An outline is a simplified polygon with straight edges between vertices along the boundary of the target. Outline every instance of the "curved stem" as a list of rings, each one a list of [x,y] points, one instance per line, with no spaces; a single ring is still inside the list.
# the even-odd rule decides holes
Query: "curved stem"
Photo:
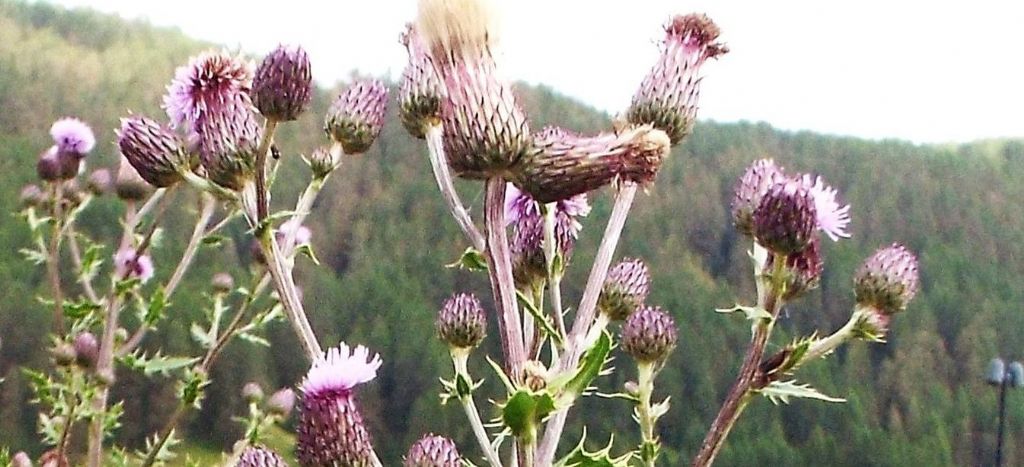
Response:
[[[425,133],[429,151],[431,164],[437,185],[451,213],[463,232],[476,250],[483,251],[486,246],[486,241],[475,225],[470,215],[464,206],[454,187],[443,147],[442,136],[442,127],[439,123],[426,126]]]
[[[637,184],[630,182],[625,182],[616,195],[612,211],[590,273],[583,297],[576,315],[571,333],[566,340],[566,350],[559,362],[558,370],[562,371],[576,367],[585,349],[586,336],[595,320],[597,301],[628,214],[636,194]],[[557,412],[547,424],[544,436],[538,450],[538,463],[546,466],[552,463],[565,424],[568,411],[568,407]]]
[[[761,377],[759,370],[763,355],[775,321],[781,309],[782,302],[781,297],[784,287],[781,278],[785,263],[784,258],[775,258],[773,271],[767,278],[770,284],[763,300],[759,300],[759,305],[771,315],[771,319],[759,320],[754,326],[754,333],[738,375],[709,430],[698,453],[692,462],[692,466],[703,467],[711,465],[724,444],[726,438],[753,394],[751,391]]]
[[[257,220],[260,224],[265,220],[268,215],[269,206],[266,167],[267,153],[269,152],[278,123],[276,119],[271,118],[267,118],[260,143],[257,149],[255,165],[256,178],[257,210]]]
[[[522,382],[524,376],[522,370],[525,359],[525,352],[522,325],[516,300],[507,236],[504,207],[506,187],[506,181],[500,177],[494,177],[486,180],[485,219],[487,242],[486,254],[490,281],[497,310],[499,329],[506,370],[512,381]]]

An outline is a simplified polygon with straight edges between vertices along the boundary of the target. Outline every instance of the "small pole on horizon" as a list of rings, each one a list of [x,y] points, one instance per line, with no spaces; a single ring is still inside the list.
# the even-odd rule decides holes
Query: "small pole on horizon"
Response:
[[[1024,386],[1024,366],[1019,362],[1013,362],[1007,367],[1004,361],[1000,358],[994,358],[989,364],[988,370],[986,376],[986,382],[991,385],[995,386],[999,386],[1000,393],[999,398],[999,408],[997,438],[997,444],[995,462],[995,467],[1002,467],[1002,452],[1005,424],[1005,407],[1006,391],[1008,387],[1019,388]]]

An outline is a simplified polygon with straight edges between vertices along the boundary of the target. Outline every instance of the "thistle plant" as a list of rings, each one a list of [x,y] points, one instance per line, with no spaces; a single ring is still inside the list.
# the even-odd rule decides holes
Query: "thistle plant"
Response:
[[[370,149],[383,128],[389,98],[387,86],[380,80],[358,80],[345,86],[323,117],[322,145],[301,158],[310,166],[310,179],[291,209],[276,209],[272,197],[280,163],[298,156],[274,140],[278,128],[299,118],[310,107],[313,68],[303,48],[281,45],[257,64],[244,56],[221,51],[203,52],[175,71],[163,100],[166,117],[126,115],[115,132],[120,165],[84,175],[84,163],[96,142],[89,126],[74,118],[59,119],[50,130],[55,144],[42,150],[36,166],[40,181],[21,190],[21,208],[34,240],[25,257],[47,268],[53,310],[52,369],[29,372],[41,410],[40,430],[49,449],[44,460],[62,465],[77,457],[70,440],[87,424],[84,464],[155,464],[172,459],[176,429],[189,412],[202,406],[213,364],[233,339],[271,345],[261,334],[275,319],[287,319],[302,348],[274,350],[304,356],[311,366],[304,378],[268,396],[256,382],[243,387],[245,435],[226,459],[229,466],[281,466],[286,458],[266,447],[266,433],[298,407],[295,454],[301,466],[380,466],[373,435],[360,410],[359,385],[375,380],[383,358],[363,346],[342,342],[322,347],[308,314],[330,312],[305,305],[294,272],[299,258],[313,255],[315,239],[305,222],[333,170]],[[436,185],[468,244],[457,265],[486,274],[492,297],[455,293],[437,309],[435,331],[451,357],[453,373],[441,379],[442,402],[458,401],[472,430],[479,458],[470,458],[446,436],[427,434],[408,449],[404,466],[451,466],[482,462],[489,466],[656,465],[664,450],[657,422],[671,410],[670,395],[659,393],[656,382],[677,345],[686,314],[648,303],[655,281],[643,258],[624,258],[612,266],[626,220],[640,188],[652,188],[672,150],[694,131],[704,64],[727,53],[714,21],[698,13],[669,18],[658,57],[616,125],[591,136],[552,126],[535,133],[501,69],[498,20],[485,0],[420,0],[417,18],[400,36],[410,58],[400,83],[397,103],[400,122],[412,137],[425,140]],[[902,245],[880,249],[855,273],[855,305],[848,323],[832,334],[801,337],[765,355],[781,309],[818,286],[825,266],[823,242],[850,238],[850,208],[820,176],[788,173],[772,160],[760,160],[740,176],[731,205],[733,224],[751,245],[756,302],[718,311],[743,314],[752,324],[752,337],[738,374],[692,465],[711,465],[741,413],[759,394],[778,402],[797,397],[839,401],[792,379],[796,371],[852,340],[883,341],[893,316],[905,310],[919,287],[916,257]],[[244,225],[255,262],[248,272],[223,271],[209,278],[201,315],[188,323],[194,343],[190,354],[169,356],[147,346],[146,335],[172,318],[173,299],[200,250],[224,241],[217,233],[235,221]],[[123,410],[110,391],[125,370],[173,378],[178,405],[140,453],[107,445]],[[602,451],[586,451],[585,434],[565,444],[565,420],[582,398],[599,394],[632,405],[639,443],[627,447],[610,439]],[[611,192],[612,209],[577,303],[567,303],[561,289],[593,202],[603,190]],[[194,226],[177,264],[159,264],[153,251],[162,247],[164,214],[169,204],[195,202]],[[116,239],[92,238],[74,227],[94,197],[114,192],[122,202],[122,232]],[[485,386],[470,374],[471,359],[484,348],[490,318],[496,322],[501,357],[487,359],[501,390],[481,396]],[[453,176],[484,185],[481,228],[456,190]],[[619,352],[635,363],[635,380],[606,394],[611,359]],[[492,401],[484,412],[477,402]],[[61,270],[67,256],[73,268]]]

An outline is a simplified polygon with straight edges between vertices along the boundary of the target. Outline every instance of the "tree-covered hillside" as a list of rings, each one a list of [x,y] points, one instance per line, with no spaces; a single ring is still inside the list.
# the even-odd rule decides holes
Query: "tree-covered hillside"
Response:
[[[655,281],[650,301],[672,312],[680,326],[680,342],[659,382],[656,396],[672,395],[672,411],[661,423],[668,465],[679,465],[694,454],[738,368],[749,336],[748,324],[713,311],[753,299],[746,242],[730,225],[729,205],[735,180],[752,160],[771,156],[787,168],[820,173],[852,204],[852,239],[823,245],[826,267],[820,289],[786,310],[771,351],[793,336],[834,330],[848,319],[853,303],[851,277],[858,264],[877,247],[900,240],[921,256],[922,290],[907,312],[895,318],[887,345],[854,344],[803,370],[801,380],[849,402],[840,405],[801,400],[780,408],[758,399],[740,421],[718,460],[719,465],[980,465],[991,461],[995,448],[996,392],[982,381],[983,369],[992,356],[1023,359],[1024,286],[1024,142],[996,141],[937,147],[778,131],[765,124],[700,122],[687,142],[672,154],[652,188],[638,198],[618,253],[647,260]],[[327,186],[309,221],[320,265],[301,263],[297,277],[320,340],[364,343],[385,359],[378,378],[360,391],[362,404],[384,464],[393,466],[411,443],[427,431],[448,434],[473,454],[471,436],[458,407],[438,405],[439,378],[452,372],[445,348],[434,338],[434,312],[453,290],[489,295],[486,276],[446,268],[466,247],[434,186],[424,145],[403,131],[392,105],[383,135],[366,155],[346,160]],[[50,122],[71,114],[92,124],[100,143],[88,163],[91,168],[116,164],[113,130],[129,111],[163,117],[159,102],[175,67],[208,46],[171,31],[88,11],[69,11],[43,4],[0,0],[0,245],[0,429],[0,445],[40,452],[34,438],[36,409],[20,367],[47,367],[49,311],[36,298],[46,292],[45,275],[17,252],[29,243],[28,229],[15,215],[20,187],[35,180],[35,158],[47,147]],[[213,383],[202,410],[193,414],[184,430],[191,441],[228,446],[242,427],[231,420],[245,409],[238,390],[249,379],[274,387],[296,384],[307,369],[288,326],[280,323],[272,329],[273,352],[245,342],[233,343],[212,373]],[[173,404],[173,387],[165,381],[133,377],[123,370],[114,398],[125,401],[126,423],[117,433],[122,442],[138,445],[163,423]],[[278,181],[286,187],[275,202],[288,207],[309,176],[299,156],[324,142],[320,120],[336,90],[319,89],[310,112],[278,134],[285,161]],[[585,133],[611,127],[610,117],[544,88],[518,87],[534,129],[553,122]],[[200,290],[215,272],[227,269],[240,278],[251,263],[246,227],[239,222],[228,230],[231,241],[201,254],[183,290]],[[611,205],[609,193],[593,193],[594,209],[588,218],[562,294],[574,309]],[[178,354],[190,350],[189,317],[199,314],[202,295],[185,293],[175,296],[169,319],[144,346]],[[595,446],[617,431],[616,443],[636,443],[626,403],[597,399],[575,413],[587,419]],[[184,220],[196,202],[180,192],[154,262],[169,264],[180,254],[190,226]],[[1024,406],[1013,392],[1008,405],[1007,465],[1024,462]],[[107,198],[89,208],[80,224],[90,233],[111,235],[116,226],[119,201]],[[480,214],[483,192],[480,183],[458,182],[464,199]],[[626,381],[621,371],[617,380],[597,380],[610,393]],[[473,356],[474,374],[491,376],[481,356]]]

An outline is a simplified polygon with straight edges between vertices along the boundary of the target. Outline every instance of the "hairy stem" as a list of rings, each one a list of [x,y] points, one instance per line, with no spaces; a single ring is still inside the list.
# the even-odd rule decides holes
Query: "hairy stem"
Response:
[[[525,351],[521,320],[516,300],[515,289],[507,237],[504,207],[506,187],[506,181],[500,177],[494,177],[486,180],[485,219],[487,242],[486,253],[489,277],[496,306],[500,335],[506,370],[513,381],[522,382],[524,376],[522,371],[525,358]]]
[[[566,350],[559,362],[558,371],[566,371],[576,366],[585,348],[586,337],[595,319],[597,301],[623,228],[637,190],[637,184],[626,181],[616,194],[613,209],[597,252],[580,305],[575,318],[571,333],[566,340]],[[547,466],[552,463],[564,428],[568,412],[568,407],[557,412],[547,424],[544,436],[538,450],[538,464]]]
[[[278,123],[277,119],[271,118],[267,118],[261,140],[256,153],[255,170],[256,174],[257,214],[257,220],[260,224],[267,218],[269,209],[268,192],[266,169],[266,165],[267,155],[270,149]]]
[[[711,465],[722,447],[729,433],[753,394],[751,390],[758,383],[760,366],[769,337],[782,305],[781,297],[784,291],[784,286],[781,279],[785,263],[784,258],[775,258],[773,271],[767,278],[770,285],[758,304],[771,315],[771,319],[762,319],[755,324],[753,336],[736,379],[729,391],[699,450],[692,463],[693,466],[704,467]]]
[[[475,225],[471,217],[457,193],[453,184],[442,142],[442,126],[438,124],[431,124],[425,128],[425,133],[429,151],[431,164],[438,187],[452,215],[463,232],[476,250],[483,251],[486,246],[486,241]]]

